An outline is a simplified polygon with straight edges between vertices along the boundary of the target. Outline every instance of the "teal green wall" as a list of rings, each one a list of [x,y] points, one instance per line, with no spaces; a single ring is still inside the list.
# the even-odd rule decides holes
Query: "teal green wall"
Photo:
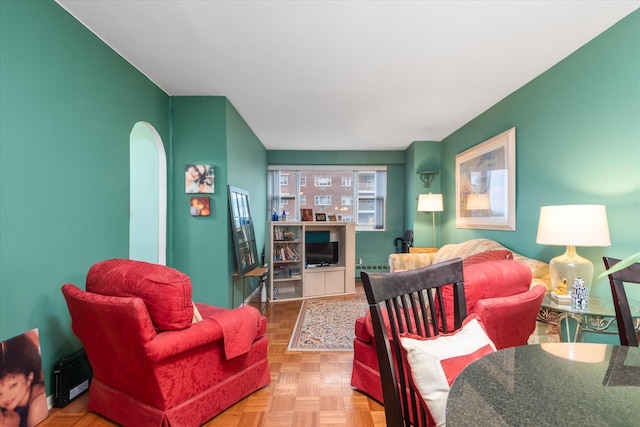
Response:
[[[264,251],[266,223],[264,219],[267,201],[266,195],[267,189],[267,151],[258,138],[232,104],[227,101],[227,148],[228,170],[228,184],[248,191],[258,254],[260,260]],[[260,284],[257,279],[247,279],[246,288],[244,292],[244,298]],[[230,256],[229,272],[237,271],[237,265],[234,256]],[[242,295],[242,281],[238,279],[235,283],[235,291],[238,295]],[[234,254],[233,242],[230,237],[227,248],[229,254]],[[240,300],[236,296],[235,301]],[[227,227],[230,233],[230,226]]]
[[[439,172],[441,168],[441,143],[437,141],[419,141],[412,144],[407,151],[406,183],[405,218],[405,224],[409,224],[406,228],[414,230],[414,247],[433,247],[433,218],[432,213],[417,212],[417,203],[419,195],[429,193],[437,194],[441,193],[441,174],[436,175],[428,189],[423,183],[418,172],[423,171],[434,171]],[[437,212],[435,216],[436,238],[436,247],[441,246],[440,218],[441,213]]]
[[[402,237],[404,233],[405,173],[405,153],[401,151],[341,151],[337,153],[333,151],[303,151],[273,150],[267,152],[267,160],[269,164],[292,165],[387,165],[387,190],[386,231],[366,231],[356,232],[356,263],[361,257],[364,265],[387,265],[388,254],[394,251],[393,240],[397,237]],[[264,220],[267,220],[266,208],[263,215]]]
[[[81,346],[70,331],[70,320],[60,288],[64,283],[71,282],[83,288],[87,270],[92,264],[103,259],[128,256],[129,198],[129,135],[136,122],[146,121],[153,125],[165,143],[169,139],[168,96],[52,1],[0,1],[0,232],[0,339],[5,339],[33,328],[40,329],[42,354],[48,389],[52,390],[49,376],[54,361]]]
[[[225,97],[172,97],[173,169],[177,178],[173,185],[173,267],[190,274],[195,300],[215,305],[229,307],[241,300],[241,280],[235,281],[237,296],[233,295],[233,273],[237,270],[229,221],[228,184],[247,190],[249,194],[259,257],[263,250],[265,223],[263,214],[266,210],[266,180],[267,174],[266,149],[235,108]],[[190,198],[195,195],[185,193],[184,174],[185,165],[194,163],[214,165],[215,171],[215,193],[208,195],[211,200],[211,217],[192,217],[189,212]],[[245,297],[256,287],[258,283],[249,283],[245,292]]]
[[[228,221],[227,188],[227,180],[228,168],[227,163],[226,114],[227,100],[223,97],[172,97],[172,116],[173,168],[176,178],[171,189],[174,195],[171,207],[173,214],[173,266],[181,271],[188,272],[192,282],[194,300],[216,305],[227,306],[231,298],[230,293],[231,274],[229,270],[230,258],[234,257],[228,248],[230,229]],[[190,216],[190,198],[197,195],[185,193],[184,171],[187,164],[208,164],[214,166],[215,178],[215,193],[198,195],[210,197],[211,209],[211,216],[195,217]]]
[[[640,11],[636,11],[552,68],[509,96],[445,139],[442,148],[442,187],[444,195],[443,232],[444,242],[458,242],[477,237],[492,238],[520,253],[543,260],[548,260],[562,253],[565,248],[539,245],[535,243],[540,206],[558,204],[606,204],[612,243],[609,248],[578,248],[578,252],[594,262],[596,276],[603,271],[601,256],[624,257],[639,250],[640,232],[640,102]],[[498,134],[512,126],[516,126],[517,200],[517,228],[516,232],[455,229],[454,184],[455,155]],[[594,281],[593,293],[609,294],[606,280]]]

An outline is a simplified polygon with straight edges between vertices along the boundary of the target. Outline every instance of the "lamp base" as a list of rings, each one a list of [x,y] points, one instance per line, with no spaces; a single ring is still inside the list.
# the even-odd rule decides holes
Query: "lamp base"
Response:
[[[566,278],[567,288],[570,294],[570,290],[573,285],[576,278],[581,278],[584,282],[586,288],[590,290],[593,277],[594,267],[591,261],[577,254],[575,246],[568,246],[564,254],[554,258],[550,261],[549,265],[552,289],[554,289]]]

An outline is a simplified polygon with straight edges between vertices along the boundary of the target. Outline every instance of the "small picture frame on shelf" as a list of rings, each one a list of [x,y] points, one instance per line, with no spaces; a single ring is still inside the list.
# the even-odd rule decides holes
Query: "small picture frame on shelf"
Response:
[[[315,216],[315,221],[321,221],[326,222],[327,220],[326,214],[324,213],[316,213]]]
[[[332,222],[336,222],[337,220],[337,219],[336,215],[328,215],[328,221]]]
[[[301,221],[314,221],[313,210],[309,208],[302,208],[301,210],[300,208],[300,213]]]

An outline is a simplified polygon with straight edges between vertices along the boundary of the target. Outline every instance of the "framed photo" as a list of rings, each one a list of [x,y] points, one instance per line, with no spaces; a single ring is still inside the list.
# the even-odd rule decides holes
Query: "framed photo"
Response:
[[[0,342],[0,369],[2,377],[2,387],[3,391],[2,412],[0,420],[2,426],[15,425],[36,425],[48,417],[48,410],[44,373],[42,368],[41,351],[38,329],[33,329],[22,334]],[[19,401],[24,398],[24,403]],[[9,406],[5,408],[7,402]]]
[[[190,197],[190,212],[191,216],[210,216],[210,197]]]
[[[515,146],[516,140],[514,127],[457,155],[456,160],[456,228],[466,228],[516,231],[515,205]]]
[[[312,209],[306,208],[302,208],[301,210],[300,208],[300,213],[301,221],[313,221],[314,219],[313,213]]]
[[[336,222],[337,220],[337,219],[336,215],[328,215],[328,220],[331,222]]]
[[[214,193],[215,185],[214,169],[212,165],[202,164],[189,164],[185,166],[185,193],[207,193],[211,194]]]
[[[325,213],[316,213],[315,216],[315,221],[325,221],[327,220],[326,215]]]

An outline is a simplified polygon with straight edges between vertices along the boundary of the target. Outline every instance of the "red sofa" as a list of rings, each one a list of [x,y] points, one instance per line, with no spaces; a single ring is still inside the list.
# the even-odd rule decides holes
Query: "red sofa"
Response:
[[[464,267],[465,296],[468,315],[477,313],[489,336],[498,349],[525,344],[536,327],[536,318],[546,290],[544,285],[536,285],[530,288],[532,276],[531,269],[523,263],[513,260],[500,260],[498,261],[488,261]],[[369,396],[382,403],[383,399],[378,363],[370,314],[365,315],[355,321],[354,358],[351,385]],[[449,296],[452,305],[452,288],[445,298],[445,304]],[[453,319],[447,323],[452,325]]]
[[[62,289],[72,320],[72,329],[83,344],[93,369],[93,377],[89,392],[89,409],[122,425],[155,426],[199,426],[238,401],[270,382],[267,354],[266,321],[255,308],[247,306],[235,309],[225,309],[192,302],[191,282],[188,276],[170,267],[117,258],[95,264],[88,273],[85,292],[72,284],[65,284]]]

